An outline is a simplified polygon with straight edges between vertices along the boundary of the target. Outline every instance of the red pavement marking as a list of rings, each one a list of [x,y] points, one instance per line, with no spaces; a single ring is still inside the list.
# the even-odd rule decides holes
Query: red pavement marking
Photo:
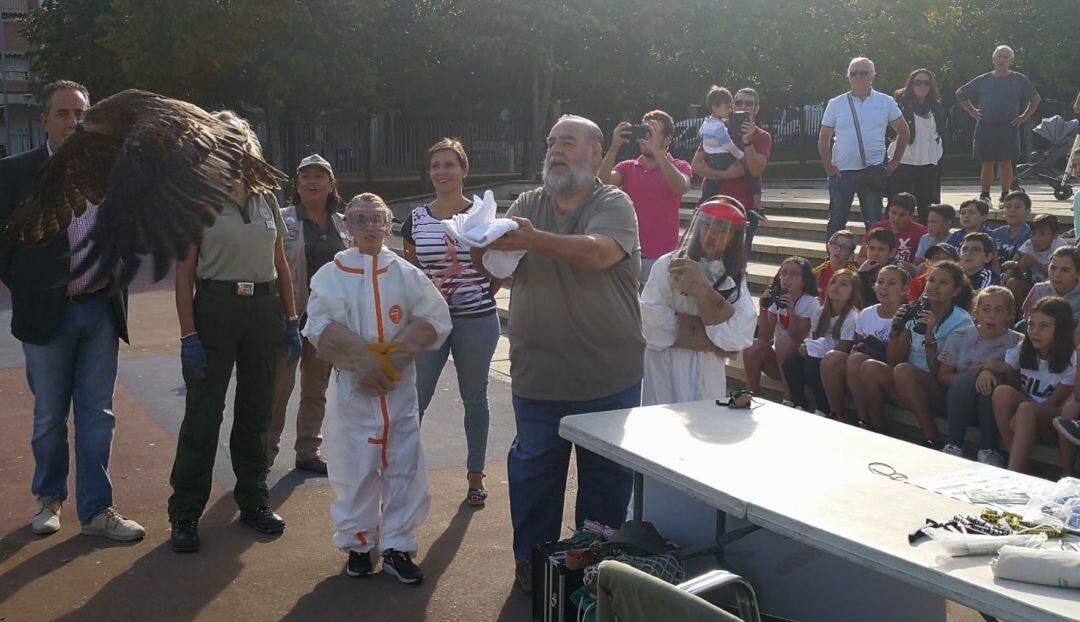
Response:
[[[116,424],[110,469],[114,488],[114,501],[123,513],[143,522],[142,512],[148,510],[160,511],[171,491],[168,481],[177,442],[118,381],[114,396],[114,409]],[[26,525],[33,512],[34,502],[30,489],[34,466],[30,443],[32,428],[33,397],[26,383],[24,368],[0,370],[0,403],[5,414],[0,418],[0,498],[7,500],[0,509],[0,534],[8,534]],[[69,447],[71,451],[69,481],[69,498],[64,509],[65,527],[75,524],[74,497],[77,493],[75,487],[74,427],[69,418]],[[221,495],[221,489],[215,489],[211,496]],[[0,541],[0,560],[3,556],[3,543]]]

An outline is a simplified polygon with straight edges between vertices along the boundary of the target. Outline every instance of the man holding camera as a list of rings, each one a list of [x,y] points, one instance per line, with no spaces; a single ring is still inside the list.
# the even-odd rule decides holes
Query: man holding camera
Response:
[[[756,126],[756,117],[760,108],[760,99],[756,89],[745,87],[736,92],[732,101],[732,113],[748,113],[748,121],[729,129],[731,136],[737,147],[743,150],[745,156],[742,162],[736,162],[722,171],[708,165],[708,155],[700,145],[692,160],[692,172],[702,178],[702,202],[717,194],[726,195],[738,200],[748,212],[748,219],[745,241],[747,257],[751,251],[753,238],[760,220],[752,216],[749,211],[754,204],[754,194],[752,186],[747,178],[747,173],[760,181],[762,177],[771,154],[772,136],[766,131]]]
[[[611,145],[601,164],[599,175],[602,182],[619,187],[630,197],[637,215],[641,248],[641,265],[639,281],[643,287],[657,258],[677,248],[680,231],[679,208],[682,196],[686,192],[692,172],[690,164],[667,153],[674,135],[674,122],[670,115],[658,109],[644,114],[641,125],[636,126],[626,122],[621,123],[614,129]],[[619,150],[631,140],[636,140],[642,156],[614,164]]]
[[[876,73],[873,62],[869,58],[857,57],[850,61],[848,71],[850,91],[832,98],[826,106],[819,135],[818,148],[822,163],[827,174],[830,203],[830,216],[825,239],[838,230],[846,228],[853,199],[858,194],[864,224],[868,229],[881,219],[882,202],[885,179],[898,167],[909,140],[909,129],[895,100],[886,94],[873,90],[872,86]],[[885,132],[890,125],[896,132],[896,147],[893,157],[886,162]]]

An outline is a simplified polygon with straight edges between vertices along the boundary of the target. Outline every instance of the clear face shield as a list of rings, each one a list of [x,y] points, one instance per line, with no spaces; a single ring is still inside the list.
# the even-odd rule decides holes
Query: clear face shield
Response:
[[[745,214],[737,200],[726,197],[714,197],[698,207],[689,226],[681,239],[677,252],[678,257],[691,259],[701,264],[710,282],[715,286],[725,275],[724,256],[730,247],[743,239],[747,222]]]

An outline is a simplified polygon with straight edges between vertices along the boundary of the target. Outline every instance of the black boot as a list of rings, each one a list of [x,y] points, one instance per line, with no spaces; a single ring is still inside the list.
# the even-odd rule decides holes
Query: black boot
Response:
[[[176,552],[193,552],[198,550],[200,546],[198,531],[198,521],[182,520],[172,522],[170,544],[172,549]]]
[[[284,519],[275,513],[266,505],[262,505],[252,510],[246,511],[241,511],[240,518],[240,522],[247,524],[253,527],[258,531],[265,534],[275,534],[280,533],[285,529],[286,523]]]

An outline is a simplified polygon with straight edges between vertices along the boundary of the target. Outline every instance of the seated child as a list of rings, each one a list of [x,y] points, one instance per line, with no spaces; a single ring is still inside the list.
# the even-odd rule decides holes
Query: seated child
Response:
[[[896,257],[897,245],[896,237],[893,231],[887,228],[880,228],[867,233],[863,254],[866,258],[857,269],[862,289],[861,295],[864,306],[868,306],[877,303],[875,292],[876,277],[878,270],[885,265],[896,265],[909,272],[909,276],[914,274],[914,267],[910,264],[901,260]]]
[[[797,351],[798,347],[810,332],[810,321],[814,310],[820,307],[817,297],[817,288],[809,262],[803,257],[789,257],[783,261],[770,289],[765,291],[758,300],[761,308],[758,320],[758,335],[751,347],[742,351],[747,387],[756,395],[760,395],[760,378],[762,371],[775,380],[783,381],[780,363]]]
[[[334,390],[324,424],[328,477],[336,497],[330,509],[334,529],[332,545],[348,553],[347,575],[366,578],[373,573],[372,550],[380,552],[384,572],[406,583],[420,583],[424,574],[412,560],[418,548],[413,532],[427,518],[430,502],[426,461],[421,447],[414,359],[419,353],[443,343],[452,328],[446,300],[424,273],[382,244],[391,229],[392,213],[381,198],[371,193],[355,196],[345,208],[344,221],[352,243],[312,276],[304,335],[316,347],[318,357],[335,365]]]
[[[1080,323],[1080,248],[1073,246],[1065,246],[1055,250],[1051,256],[1048,272],[1049,277],[1047,281],[1035,284],[1029,292],[1022,306],[1022,310],[1025,317],[1029,315],[1035,304],[1041,299],[1054,296],[1063,297],[1068,301],[1073,311],[1074,323]]]
[[[856,382],[860,367],[869,359],[884,360],[893,317],[900,306],[905,300],[904,295],[910,276],[907,271],[895,265],[887,265],[878,270],[875,287],[876,297],[879,302],[859,312],[854,329],[854,344],[849,352],[837,349],[826,354],[821,364],[821,381],[829,403],[829,417],[848,422],[844,409],[845,391],[850,382]],[[852,389],[853,396],[858,404],[858,394]]]
[[[908,310],[912,303],[902,306],[894,317],[885,361],[868,360],[861,367],[857,382],[849,381],[849,385],[860,394],[860,421],[874,429],[885,431],[884,402],[886,398],[906,408],[914,414],[926,439],[924,444],[937,450],[943,446],[932,413],[943,409],[945,392],[937,380],[939,347],[955,329],[973,325],[968,310],[971,305],[972,293],[971,286],[960,265],[950,261],[942,261],[930,270],[921,301],[924,307],[914,319],[908,319]]]
[[[853,345],[857,315],[859,311],[859,279],[854,271],[845,269],[835,273],[829,283],[825,303],[811,315],[812,339],[808,339],[799,345],[798,352],[789,356],[783,363],[784,375],[794,407],[813,413],[806,395],[807,384],[811,388],[814,398],[814,404],[817,414],[827,415],[830,407],[821,381],[821,361],[832,350],[848,352]]]
[[[1010,449],[1008,468],[1015,471],[1027,471],[1029,459],[1039,437],[1054,441],[1057,435],[1051,421],[1062,413],[1062,407],[1075,390],[1076,372],[1076,353],[1073,343],[1073,324],[1071,307],[1063,298],[1049,296],[1036,303],[1028,317],[1025,337],[1019,346],[1008,351],[1005,358],[1008,369],[1004,381],[995,388],[992,399],[995,418],[1005,447]],[[1071,474],[1074,465],[1064,463],[1066,455],[1062,454],[1062,471]]]
[[[919,240],[913,263],[918,267],[921,273],[925,273],[925,263],[927,259],[927,251],[930,247],[941,243],[945,243],[950,234],[950,230],[956,218],[955,210],[951,205],[943,204],[929,206],[926,224],[927,232]]]
[[[852,262],[856,241],[855,234],[845,229],[836,232],[830,237],[827,245],[828,259],[814,268],[814,274],[819,294],[819,300],[824,301],[829,283],[834,273],[844,269],[857,270],[857,265]]]
[[[1006,224],[995,229],[992,234],[995,243],[997,254],[997,261],[1002,263],[1014,260],[1017,249],[1029,239],[1031,230],[1027,220],[1031,213],[1031,199],[1023,190],[1015,190],[1007,194],[1001,208],[1002,216]]]
[[[917,207],[917,201],[913,194],[902,192],[895,195],[890,199],[887,212],[887,219],[872,225],[864,238],[862,257],[865,258],[866,240],[870,233],[876,230],[886,228],[892,230],[896,237],[897,243],[897,258],[910,263],[914,260],[917,247],[922,237],[927,231],[926,227],[917,222],[913,217]]]
[[[947,260],[954,261],[959,261],[959,250],[946,243],[941,243],[930,246],[926,254],[928,260],[921,266],[924,270],[922,274],[911,280],[907,292],[907,301],[914,301],[920,297],[925,286],[925,282],[930,268],[938,262]]]
[[[1066,241],[1056,236],[1060,230],[1060,225],[1057,217],[1051,214],[1038,214],[1030,225],[1030,237],[1016,250],[1014,262],[1006,262],[1002,267],[1011,271],[1011,277],[1021,279],[1030,285],[1047,280],[1047,269],[1051,255],[1057,249],[1068,245]]]
[[[994,246],[992,238],[987,233],[969,233],[964,237],[960,250],[960,263],[974,290],[978,291],[990,285],[1000,285],[1001,281],[1000,277],[992,268],[994,257]]]
[[[970,199],[962,202],[959,210],[960,230],[953,232],[945,241],[959,250],[965,235],[978,232],[987,233],[992,233],[992,229],[984,223],[988,218],[990,206],[987,202],[980,199]]]
[[[967,429],[970,424],[978,424],[980,435],[977,462],[1004,468],[1006,463],[998,449],[998,432],[992,404],[992,393],[1000,378],[1007,370],[1004,358],[1007,351],[1017,345],[1024,336],[1012,330],[1015,305],[1010,291],[1000,286],[990,285],[976,294],[973,311],[975,326],[957,329],[949,335],[939,355],[938,382],[947,388],[947,404],[948,432],[943,452],[955,456],[962,456]]]

